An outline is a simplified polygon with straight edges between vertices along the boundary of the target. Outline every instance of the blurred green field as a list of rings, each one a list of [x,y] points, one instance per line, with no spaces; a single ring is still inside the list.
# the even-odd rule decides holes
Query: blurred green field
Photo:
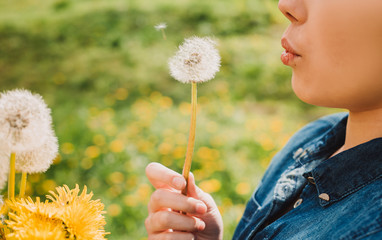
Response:
[[[196,144],[192,169],[199,185],[212,194],[219,206],[225,222],[225,239],[230,239],[248,198],[259,181],[271,158],[297,129],[315,118],[334,111],[306,105],[295,97],[290,86],[291,71],[279,61],[281,51],[280,38],[288,23],[277,9],[277,0],[234,1],[224,0],[201,1],[197,0],[139,0],[21,0],[17,1],[3,0],[0,4],[0,90],[25,88],[41,94],[53,111],[54,124],[60,143],[60,156],[47,173],[29,176],[28,193],[34,196],[42,196],[55,187],[65,183],[72,187],[76,184],[86,185],[106,204],[108,240],[146,239],[144,220],[147,215],[146,205],[153,190],[144,175],[145,166],[152,161],[157,161],[181,173],[189,130],[190,86],[176,82],[169,76],[167,62],[184,38],[192,36],[215,36],[219,41],[219,49],[222,56],[222,68],[213,81],[198,86],[199,97]],[[168,23],[167,41],[153,27],[160,22]]]

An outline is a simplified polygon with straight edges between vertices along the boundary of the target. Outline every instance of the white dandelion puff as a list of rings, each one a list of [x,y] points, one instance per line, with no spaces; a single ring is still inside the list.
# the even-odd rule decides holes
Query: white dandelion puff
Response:
[[[162,29],[166,29],[167,28],[167,24],[165,23],[160,23],[154,26],[154,27],[157,31],[161,31]]]
[[[52,130],[48,137],[46,142],[41,146],[37,148],[32,150],[33,151],[20,152],[16,155],[16,159],[15,166],[16,171],[22,172],[30,174],[44,172],[50,167],[54,160],[57,156],[58,152],[58,141]]]
[[[0,151],[0,166],[1,164],[0,171],[0,191],[4,189],[8,180],[9,168],[9,161],[10,153]]]
[[[40,95],[32,93],[26,90],[14,90],[0,94],[0,143],[7,147],[10,152],[23,152],[32,150],[39,147],[45,143],[48,135],[50,134],[52,121],[50,109],[47,106]]]
[[[204,82],[208,81],[214,78],[216,73],[219,72],[221,59],[218,51],[216,48],[217,43],[210,38],[206,37],[202,38],[198,37],[192,37],[185,40],[183,44],[179,46],[179,49],[173,57],[169,61],[170,74],[177,80],[181,82],[185,83],[196,82],[194,83]]]
[[[6,203],[4,203],[4,199],[3,195],[0,195],[0,224],[4,225],[5,223],[6,218],[5,215],[7,206],[3,205]]]

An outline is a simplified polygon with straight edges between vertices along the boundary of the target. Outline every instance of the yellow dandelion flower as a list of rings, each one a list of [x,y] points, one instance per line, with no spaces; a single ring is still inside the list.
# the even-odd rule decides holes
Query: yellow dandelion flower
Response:
[[[10,233],[10,231],[6,224],[4,224],[1,220],[0,223],[0,240],[6,240],[6,238],[5,238],[8,233]]]
[[[41,202],[39,197],[37,197],[35,203],[30,196],[29,198],[24,198],[13,200],[7,200],[6,202],[6,206],[13,212],[17,214],[21,213],[22,212],[29,212],[35,214],[40,215],[47,218],[55,218],[59,215],[58,214],[61,209],[56,207],[54,204],[47,202],[49,201]]]
[[[57,194],[51,191],[50,192],[52,196],[46,196],[61,210],[58,217],[64,222],[67,231],[70,237],[78,240],[93,239],[97,240],[106,239],[103,237],[107,234],[102,227],[106,224],[103,214],[105,213],[103,204],[98,200],[91,200],[93,193],[86,193],[87,187],[85,186],[81,194],[79,194],[80,190],[78,184],[72,191],[68,186],[64,185],[64,187],[56,187]]]
[[[6,239],[40,240],[62,240],[66,239],[67,233],[64,228],[62,221],[60,219],[48,218],[42,215],[37,214],[26,211],[17,214],[9,213],[10,220],[5,221],[10,229],[12,229],[12,232],[6,235]]]
[[[26,199],[19,199],[12,201],[8,200],[6,205],[9,207],[10,211],[9,215],[9,220],[4,220],[11,232],[6,233],[6,240],[12,239],[35,240],[39,239],[42,240],[60,240],[67,239],[67,232],[64,227],[63,221],[57,217],[60,210],[51,203],[45,202],[41,202],[39,198],[37,198],[35,203],[30,197]]]
[[[39,197],[34,202],[30,197],[13,200],[7,200],[6,205],[9,209],[9,220],[5,220],[6,227],[0,226],[0,239],[13,240],[17,240],[21,239],[26,240],[62,240],[67,239],[86,240],[90,239],[99,240],[103,240],[105,235],[109,234],[104,231],[105,220],[103,214],[104,205],[98,200],[91,200],[93,193],[86,193],[87,190],[86,185],[81,193],[78,185],[72,190],[68,186],[56,187],[56,193],[51,191],[45,202],[41,202]]]

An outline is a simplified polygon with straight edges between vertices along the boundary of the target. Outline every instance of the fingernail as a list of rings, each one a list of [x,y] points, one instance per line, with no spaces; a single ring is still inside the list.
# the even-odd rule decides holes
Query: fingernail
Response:
[[[203,221],[199,221],[198,226],[199,227],[197,227],[199,231],[203,231],[205,228],[205,223]]]
[[[207,208],[205,204],[201,203],[197,203],[196,206],[196,212],[201,213],[205,213],[207,210]]]
[[[185,182],[184,178],[180,177],[176,177],[173,179],[173,183],[175,187],[179,189],[183,189],[184,185],[185,187]]]

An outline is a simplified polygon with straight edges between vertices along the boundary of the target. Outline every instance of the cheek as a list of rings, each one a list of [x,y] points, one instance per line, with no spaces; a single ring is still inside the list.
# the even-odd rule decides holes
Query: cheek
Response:
[[[301,32],[306,44],[306,55],[303,63],[293,71],[292,86],[297,95],[303,100],[312,104],[333,107],[341,107],[350,108],[354,105],[359,104],[359,100],[368,101],[366,96],[381,101],[382,89],[382,19],[380,15],[382,8],[382,0],[372,0],[358,1],[352,0],[324,0],[311,2],[308,20]]]

